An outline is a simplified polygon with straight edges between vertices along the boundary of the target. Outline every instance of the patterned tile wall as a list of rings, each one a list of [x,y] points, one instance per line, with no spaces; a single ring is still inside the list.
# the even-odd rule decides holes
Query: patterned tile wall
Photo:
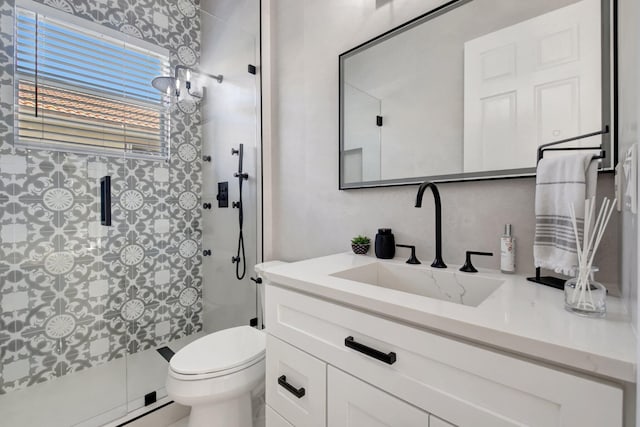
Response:
[[[172,160],[164,162],[15,148],[13,134],[13,0],[0,1],[0,395],[153,347],[198,331],[202,329],[201,224],[201,136],[199,108],[192,102],[182,101],[173,108],[171,118]],[[194,65],[198,62],[200,49],[199,2],[187,0],[36,0],[46,5],[134,36],[170,50],[172,64]],[[99,177],[112,175],[113,227],[99,225]]]

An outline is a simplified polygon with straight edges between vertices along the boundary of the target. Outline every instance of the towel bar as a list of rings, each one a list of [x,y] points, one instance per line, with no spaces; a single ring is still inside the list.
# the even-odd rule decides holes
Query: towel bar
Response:
[[[592,158],[594,159],[602,159],[606,158],[606,152],[602,149],[602,145],[595,147],[562,147],[548,148],[561,144],[599,135],[603,135],[609,133],[609,127],[607,124],[603,130],[565,139],[545,144],[539,146],[537,152],[537,164],[542,160],[545,151],[577,151],[600,150],[600,154]],[[565,280],[554,276],[541,276],[541,268],[537,266],[535,277],[527,277],[527,280],[536,283],[552,287],[558,289],[564,289]]]

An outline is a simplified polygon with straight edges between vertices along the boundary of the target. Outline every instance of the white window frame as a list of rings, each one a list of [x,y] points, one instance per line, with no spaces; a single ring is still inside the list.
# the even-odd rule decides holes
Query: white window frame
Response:
[[[38,14],[90,31],[99,37],[106,40],[126,43],[139,50],[146,51],[161,57],[170,65],[170,50],[156,45],[116,30],[31,0],[15,0],[13,21],[14,29],[14,39],[17,47],[17,9],[23,9]],[[67,151],[81,154],[111,157],[135,158],[159,161],[169,161],[171,157],[171,120],[170,107],[168,103],[165,107],[167,110],[162,125],[167,128],[166,139],[162,142],[166,149],[166,155],[162,156],[129,151],[125,149],[119,150],[111,148],[91,147],[83,147],[80,143],[76,146],[72,143],[67,143],[63,146],[57,145],[59,142],[48,141],[44,139],[38,141],[32,140],[21,141],[17,134],[19,123],[17,108],[14,112],[14,146],[30,149],[42,149],[52,151]],[[17,61],[14,57],[14,105],[18,106],[18,84]],[[89,89],[85,89],[84,93],[88,95],[98,95]],[[78,90],[78,88],[69,86],[70,89]],[[62,89],[68,88],[61,84]]]

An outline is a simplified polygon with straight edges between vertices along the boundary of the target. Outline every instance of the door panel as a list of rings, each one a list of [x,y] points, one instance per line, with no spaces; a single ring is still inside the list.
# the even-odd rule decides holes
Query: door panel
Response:
[[[537,123],[537,132],[539,141],[549,141],[561,139],[563,135],[579,134],[579,125],[580,109],[579,78],[568,78],[570,79],[560,80],[542,85],[535,88],[535,96]],[[583,143],[581,140],[576,143]]]
[[[511,92],[486,98],[482,100],[482,140],[481,149],[478,154],[482,155],[484,167],[495,169],[499,169],[503,164],[503,158],[511,158],[518,153],[516,136],[517,122],[517,92]],[[501,153],[501,156],[495,156],[494,153]]]

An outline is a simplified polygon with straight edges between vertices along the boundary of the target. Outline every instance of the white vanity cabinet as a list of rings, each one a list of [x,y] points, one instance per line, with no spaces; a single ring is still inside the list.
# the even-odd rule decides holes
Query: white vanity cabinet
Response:
[[[296,426],[315,427],[326,427],[326,408],[327,386],[326,363],[270,335],[267,337],[266,358],[266,393],[269,397],[268,405],[292,424]]]
[[[462,426],[484,427],[517,426],[553,426],[608,427],[623,426],[623,392],[621,388],[598,380],[484,348],[272,284],[266,289],[267,361],[266,388],[268,409],[276,413],[268,421],[268,427],[290,424],[297,427],[320,426],[338,427],[347,426],[426,426],[439,427]],[[278,383],[283,374],[287,380],[287,385]]]
[[[420,427],[429,426],[429,413],[414,407],[405,402],[329,365],[328,372],[328,380],[331,390],[327,397],[328,427],[359,427],[363,426],[372,427],[401,426],[408,427]]]

